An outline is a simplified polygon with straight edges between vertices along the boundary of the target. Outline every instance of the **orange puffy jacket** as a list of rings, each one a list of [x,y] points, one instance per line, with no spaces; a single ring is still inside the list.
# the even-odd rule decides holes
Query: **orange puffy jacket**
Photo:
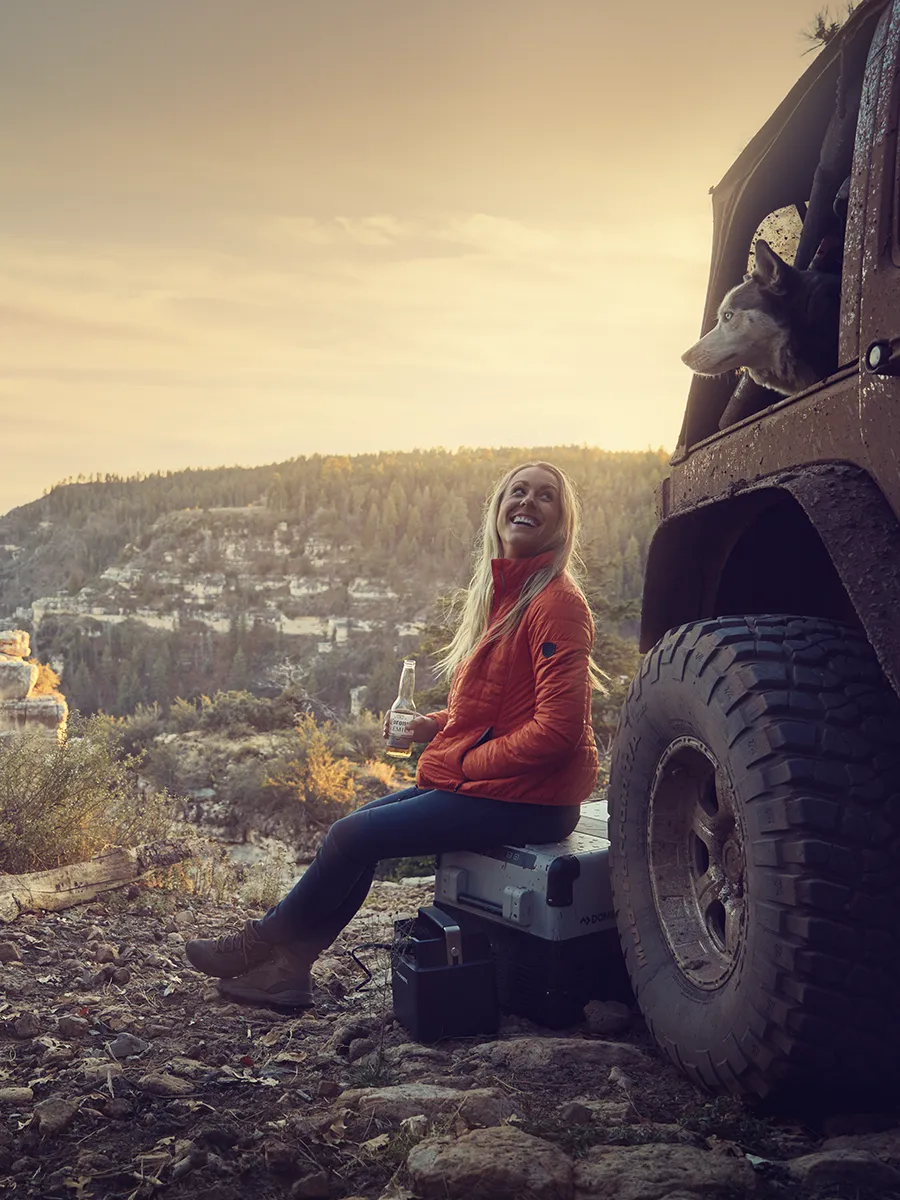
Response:
[[[458,791],[464,794],[535,804],[578,805],[592,792],[596,782],[598,759],[590,719],[590,692],[588,661],[593,642],[593,621],[583,595],[570,580],[559,575],[529,605],[516,630],[497,641],[483,640],[455,672],[447,710],[430,714],[442,727],[418,759],[417,786]],[[488,627],[508,613],[529,575],[552,561],[552,552],[532,558],[492,560],[495,598]]]

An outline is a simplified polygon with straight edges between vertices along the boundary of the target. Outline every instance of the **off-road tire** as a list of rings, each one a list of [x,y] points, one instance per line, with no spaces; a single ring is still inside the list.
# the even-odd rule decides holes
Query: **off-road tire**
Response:
[[[674,629],[647,655],[629,690],[614,745],[609,792],[612,883],[619,929],[631,983],[649,1028],[672,1061],[699,1084],[713,1091],[788,1100],[796,1094],[866,1091],[896,1080],[900,1054],[900,925],[900,836],[900,706],[865,638],[854,629],[818,618],[769,615],[704,620]]]

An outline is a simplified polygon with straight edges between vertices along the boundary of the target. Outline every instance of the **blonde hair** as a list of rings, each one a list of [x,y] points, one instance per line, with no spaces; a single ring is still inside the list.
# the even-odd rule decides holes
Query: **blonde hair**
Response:
[[[489,631],[488,640],[497,640],[517,628],[530,602],[558,576],[564,576],[584,595],[582,580],[584,569],[578,550],[580,507],[573,484],[562,470],[546,462],[534,461],[520,464],[507,472],[496,484],[485,505],[483,521],[475,543],[473,575],[462,601],[462,616],[454,636],[436,659],[439,671],[449,680],[458,665],[472,655],[487,630],[494,590],[491,560],[504,555],[497,526],[501,503],[513,478],[523,470],[536,467],[551,473],[557,481],[560,503],[560,523],[551,549],[554,554],[552,561],[529,577],[511,611]],[[588,671],[591,689],[605,691],[605,675],[589,655]]]

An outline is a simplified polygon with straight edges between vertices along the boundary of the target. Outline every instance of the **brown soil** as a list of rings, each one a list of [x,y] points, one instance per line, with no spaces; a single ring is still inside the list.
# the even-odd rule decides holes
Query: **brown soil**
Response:
[[[185,965],[182,942],[199,931],[218,933],[238,927],[247,914],[176,894],[139,890],[61,914],[23,917],[0,932],[0,1196],[139,1200],[156,1195],[211,1200],[404,1196],[406,1153],[436,1125],[357,1116],[340,1104],[346,1090],[421,1081],[461,1090],[490,1087],[511,1103],[518,1127],[557,1143],[575,1157],[600,1143],[623,1145],[671,1140],[759,1158],[790,1158],[814,1150],[825,1133],[879,1127],[876,1123],[812,1128],[797,1119],[763,1119],[735,1102],[702,1096],[658,1055],[637,1015],[618,1040],[646,1051],[646,1057],[625,1069],[589,1066],[542,1072],[500,1071],[470,1054],[478,1039],[444,1043],[427,1051],[415,1046],[390,1011],[388,952],[364,950],[358,956],[374,973],[370,982],[349,952],[360,943],[390,941],[393,917],[409,915],[432,898],[429,887],[379,883],[361,913],[315,970],[317,1003],[314,1012],[280,1013],[222,1002],[211,982]],[[591,1038],[585,1026],[552,1034],[520,1018],[506,1017],[500,1037]],[[757,1195],[794,1196],[762,1171]],[[458,1116],[442,1116],[438,1129],[456,1134],[470,1127]]]

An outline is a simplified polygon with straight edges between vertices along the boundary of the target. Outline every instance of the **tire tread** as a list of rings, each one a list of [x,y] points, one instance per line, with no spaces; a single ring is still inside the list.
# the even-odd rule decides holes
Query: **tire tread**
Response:
[[[748,852],[753,853],[768,915],[764,938],[766,961],[747,984],[747,1036],[736,1029],[727,1059],[679,1044],[661,1013],[644,1011],[646,1022],[673,1062],[699,1083],[712,1090],[761,1095],[831,1082],[866,1086],[900,1064],[900,1039],[892,1016],[900,993],[900,901],[897,866],[900,832],[900,704],[884,678],[871,647],[858,631],[826,619],[774,615],[712,618],[671,630],[647,656],[629,690],[613,752],[610,785],[613,887],[625,957],[639,1004],[646,984],[646,957],[631,898],[632,882],[626,863],[629,760],[639,739],[652,683],[699,681],[696,693],[728,723],[729,755],[746,777],[744,797]]]

